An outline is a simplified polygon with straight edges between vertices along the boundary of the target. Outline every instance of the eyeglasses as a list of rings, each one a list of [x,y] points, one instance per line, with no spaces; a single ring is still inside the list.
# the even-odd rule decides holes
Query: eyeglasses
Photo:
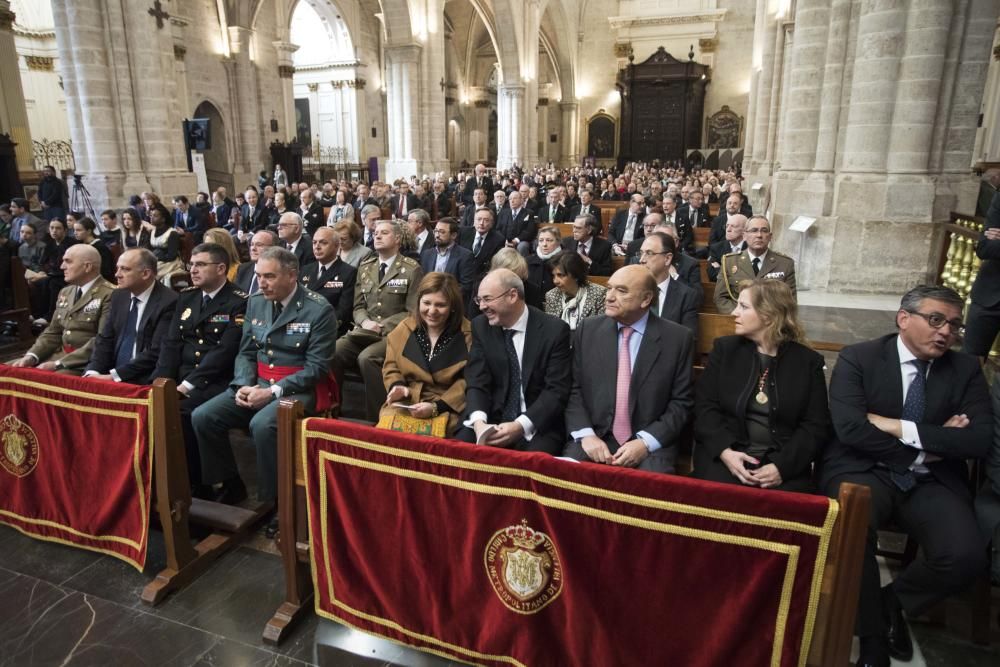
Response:
[[[761,228],[750,228],[745,230],[745,234],[761,234],[765,235],[770,234],[770,229],[766,227]]]
[[[209,266],[215,265],[219,265],[224,264],[221,262],[191,262],[191,268],[203,269]]]
[[[485,304],[487,305],[495,301],[508,294],[509,290],[495,296],[489,296],[483,297],[477,296],[473,298],[474,303],[478,306]]]
[[[280,223],[276,226],[280,228],[284,228],[297,227],[297,223]]]
[[[965,326],[961,319],[957,318],[949,320],[941,313],[935,312],[927,314],[917,311],[905,311],[911,314],[919,316],[925,320],[932,328],[939,329],[948,324],[952,333],[959,335],[964,335],[965,331]]]
[[[659,255],[671,254],[666,251],[654,252],[649,250],[639,251],[639,256],[642,258],[650,258]]]

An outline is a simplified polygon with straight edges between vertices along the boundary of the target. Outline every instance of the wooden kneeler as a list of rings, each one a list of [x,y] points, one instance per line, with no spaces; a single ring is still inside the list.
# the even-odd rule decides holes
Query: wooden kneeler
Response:
[[[170,593],[183,587],[195,579],[226,551],[238,545],[270,507],[266,506],[254,511],[191,498],[187,464],[179,414],[178,393],[172,380],[161,378],[153,382],[153,410],[154,484],[157,512],[164,537],[167,565],[143,590],[141,596],[143,602],[152,605],[158,604]],[[190,522],[208,526],[216,531],[195,544],[191,541]]]

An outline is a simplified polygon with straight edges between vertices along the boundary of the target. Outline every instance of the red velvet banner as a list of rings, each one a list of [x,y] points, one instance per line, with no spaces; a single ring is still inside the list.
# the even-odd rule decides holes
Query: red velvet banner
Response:
[[[303,422],[303,452],[317,613],[359,629],[463,662],[488,665],[800,665],[807,659],[829,541],[839,507],[825,497],[757,490],[556,459],[544,455],[507,451],[379,430],[335,420],[311,419]]]
[[[142,571],[146,559],[152,472],[152,434],[151,391],[149,387],[72,377],[49,372],[0,366],[0,521],[30,536],[105,553],[120,558]]]

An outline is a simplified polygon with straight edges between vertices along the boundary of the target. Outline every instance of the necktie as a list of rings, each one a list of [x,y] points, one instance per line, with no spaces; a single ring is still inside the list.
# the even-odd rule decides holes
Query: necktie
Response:
[[[136,332],[138,320],[139,299],[133,295],[131,302],[131,306],[119,343],[115,364],[116,368],[120,368],[128,364],[134,357],[134,350],[136,342]]]
[[[253,216],[254,212],[254,208],[253,207],[249,207],[248,214],[248,224],[252,223]]]
[[[476,240],[473,250],[474,256],[478,256],[482,248],[483,240],[483,236],[479,235]]]
[[[370,231],[366,233],[366,238],[365,245],[370,248],[374,250],[374,242],[373,235]]]
[[[752,267],[754,275],[756,276],[759,274],[760,266],[760,257],[752,259]]]
[[[83,293],[82,287],[77,287],[75,295],[74,304],[79,302],[82,297]]]
[[[508,361],[508,387],[501,417],[502,422],[511,422],[520,414],[521,396],[521,373],[520,362],[513,341],[514,330],[508,329],[504,331],[506,352]]]
[[[379,268],[379,283],[383,282],[387,269],[387,263],[380,263]]]
[[[398,217],[402,218],[405,214],[405,197],[401,195],[399,198]]]
[[[282,304],[277,301],[273,303],[272,323],[276,321],[280,316],[282,312],[283,308]]]
[[[549,221],[552,222],[555,220],[556,215],[555,211],[556,211],[555,207],[550,207],[550,212]]]
[[[207,294],[203,293],[202,306],[202,311],[205,311],[208,307],[211,301],[211,297]]]
[[[909,362],[917,368],[917,373],[910,384],[901,413],[901,419],[919,424],[923,419],[926,406],[926,375],[929,364],[926,360],[914,359]],[[890,471],[890,477],[893,483],[903,492],[908,492],[916,486],[916,479],[911,469],[901,473]]]
[[[621,341],[618,352],[618,367],[616,387],[615,415],[613,422],[612,432],[619,445],[625,444],[630,438],[632,434],[632,429],[629,408],[629,396],[631,377],[631,362],[629,350],[629,340],[633,331],[631,327],[626,326],[621,329]]]
[[[588,256],[587,244],[581,243],[578,245],[579,254],[584,257]]]
[[[250,285],[249,294],[255,294],[259,289],[259,287],[256,274],[254,274]]]

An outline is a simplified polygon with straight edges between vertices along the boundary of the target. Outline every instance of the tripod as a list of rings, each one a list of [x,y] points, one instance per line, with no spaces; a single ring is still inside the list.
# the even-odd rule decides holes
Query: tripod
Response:
[[[90,194],[83,182],[83,175],[75,174],[70,206],[70,210],[77,211],[82,211],[94,220],[100,225],[100,220],[95,213]]]

